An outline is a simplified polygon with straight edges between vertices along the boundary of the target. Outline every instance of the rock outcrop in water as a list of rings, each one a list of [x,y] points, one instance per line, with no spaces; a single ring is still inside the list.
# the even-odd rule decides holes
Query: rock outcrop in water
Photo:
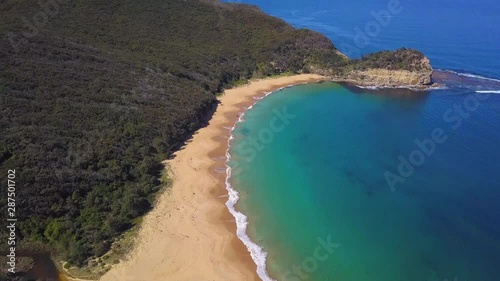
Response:
[[[361,86],[388,87],[405,87],[417,89],[426,89],[433,86],[431,77],[433,72],[429,59],[420,52],[416,50],[403,48],[395,51],[385,51],[374,53],[356,60],[351,60],[348,64],[338,71],[336,75],[333,75],[333,80],[343,82],[347,82]]]

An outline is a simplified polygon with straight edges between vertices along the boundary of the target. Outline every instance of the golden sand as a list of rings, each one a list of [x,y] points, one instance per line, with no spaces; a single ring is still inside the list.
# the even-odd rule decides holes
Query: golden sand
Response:
[[[145,216],[135,243],[135,247],[125,261],[120,262],[101,278],[102,281],[152,281],[156,280],[167,281],[218,281],[259,280],[256,271],[256,267],[243,243],[236,237],[236,223],[226,207],[227,193],[225,186],[225,158],[230,130],[237,121],[240,114],[256,101],[253,97],[262,97],[266,93],[287,85],[324,80],[324,77],[310,74],[292,76],[256,80],[246,85],[226,91],[219,99],[220,103],[208,125],[197,131],[181,150],[175,153],[173,159],[165,161],[170,170],[170,175],[173,179],[173,185],[159,197],[153,210]]]

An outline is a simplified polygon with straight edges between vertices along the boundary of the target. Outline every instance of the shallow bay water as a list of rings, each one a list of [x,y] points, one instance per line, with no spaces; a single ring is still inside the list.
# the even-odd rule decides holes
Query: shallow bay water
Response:
[[[286,88],[265,98],[248,111],[233,132],[230,166],[238,165],[238,172],[230,179],[241,198],[237,207],[249,217],[249,235],[268,252],[267,268],[271,276],[280,280],[396,281],[407,280],[497,280],[500,261],[500,208],[497,203],[500,199],[498,160],[500,156],[500,94],[481,94],[464,86],[423,92],[413,92],[403,89],[374,91],[327,82]],[[440,143],[433,142],[433,131],[441,130]],[[386,173],[402,178],[392,185]],[[468,116],[463,118],[455,106],[461,106]],[[404,166],[402,175],[398,170],[404,161],[413,167]],[[289,120],[279,119],[284,114],[290,116]],[[326,243],[333,245],[331,249],[323,247]]]

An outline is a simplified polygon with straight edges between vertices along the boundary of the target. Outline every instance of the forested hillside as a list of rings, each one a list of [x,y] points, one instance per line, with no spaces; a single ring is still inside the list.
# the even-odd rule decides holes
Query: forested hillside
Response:
[[[103,255],[118,235],[132,226],[138,218],[150,209],[154,194],[160,189],[161,161],[168,157],[189,135],[204,123],[216,106],[215,94],[232,82],[257,76],[265,76],[287,71],[298,72],[345,65],[348,61],[338,54],[332,43],[319,33],[307,30],[296,30],[281,20],[266,15],[255,7],[237,4],[222,4],[216,1],[152,0],[131,1],[113,0],[94,0],[48,1],[49,5],[41,7],[37,1],[17,0],[4,0],[0,5],[0,175],[7,175],[7,169],[16,169],[18,239],[46,244],[64,259],[81,266],[89,257]],[[6,214],[6,192],[1,192],[2,220]]]

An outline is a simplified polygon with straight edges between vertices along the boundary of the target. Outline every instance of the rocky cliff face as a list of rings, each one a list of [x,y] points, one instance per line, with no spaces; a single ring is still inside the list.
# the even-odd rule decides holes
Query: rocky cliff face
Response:
[[[432,74],[432,70],[420,71],[396,70],[379,69],[371,69],[360,71],[356,70],[351,72],[346,75],[345,80],[350,81],[362,86],[398,87],[405,87],[426,88],[432,86],[431,76]]]
[[[386,51],[374,53],[357,60],[352,60],[333,75],[333,80],[347,82],[362,86],[391,87],[406,87],[418,89],[426,89],[433,86],[431,77],[433,70],[428,58],[424,56],[421,52],[414,50],[404,48],[394,51]]]

